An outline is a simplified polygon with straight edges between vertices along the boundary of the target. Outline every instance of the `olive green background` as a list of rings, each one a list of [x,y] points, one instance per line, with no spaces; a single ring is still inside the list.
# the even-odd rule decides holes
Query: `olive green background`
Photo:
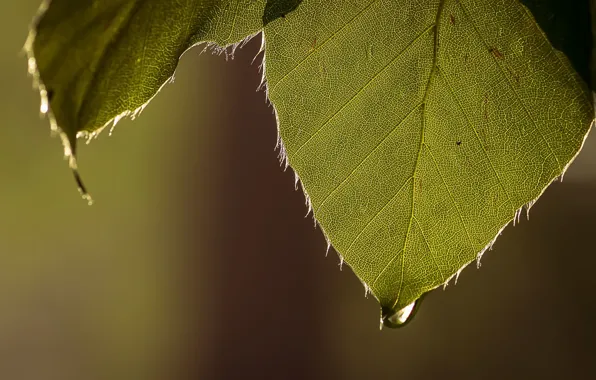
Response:
[[[3,122],[0,143],[0,378],[14,380],[53,379],[237,379],[241,378],[326,379],[432,379],[448,376],[462,379],[588,378],[596,376],[596,287],[594,233],[596,226],[596,137],[589,138],[586,147],[561,183],[555,183],[532,209],[530,222],[507,228],[492,250],[484,256],[481,269],[466,268],[456,285],[429,294],[414,321],[402,330],[378,330],[378,306],[347,267],[340,271],[336,254],[325,255],[325,241],[306,212],[303,195],[294,190],[292,170],[283,171],[277,159],[275,119],[262,91],[255,92],[260,80],[257,63],[250,65],[259,48],[257,39],[236,53],[234,61],[193,50],[185,54],[174,85],[167,86],[136,122],[121,122],[109,138],[107,133],[80,149],[80,169],[96,202],[90,208],[78,195],[57,138],[50,138],[48,122],[39,117],[39,100],[26,73],[26,59],[20,52],[38,0],[0,3],[0,110]]]

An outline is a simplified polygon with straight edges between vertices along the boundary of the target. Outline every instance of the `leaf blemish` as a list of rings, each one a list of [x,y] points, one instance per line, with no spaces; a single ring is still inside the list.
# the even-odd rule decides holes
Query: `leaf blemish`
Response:
[[[450,23],[451,25],[455,25],[455,16],[452,14],[450,14]]]
[[[462,142],[460,141],[462,140],[458,140],[457,142],[456,140],[456,145],[459,146],[460,146]]]
[[[495,58],[502,59],[504,58],[504,56],[497,48],[491,47],[490,46],[489,51]]]
[[[417,177],[415,178],[414,179],[414,184],[416,192],[420,193],[421,191],[422,193],[422,179],[418,177]]]

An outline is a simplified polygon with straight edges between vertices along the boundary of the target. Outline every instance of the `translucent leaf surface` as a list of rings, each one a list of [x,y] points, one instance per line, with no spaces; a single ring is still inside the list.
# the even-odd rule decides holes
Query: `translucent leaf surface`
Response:
[[[277,113],[283,156],[300,177],[315,217],[331,243],[381,304],[386,325],[402,325],[414,310],[412,303],[429,291],[448,282],[464,267],[480,257],[508,223],[518,217],[524,205],[528,209],[554,179],[562,175],[581,147],[594,116],[589,90],[563,53],[555,50],[529,10],[516,0],[357,0],[335,1],[311,0],[184,0],[115,0],[97,1],[55,0],[45,3],[27,44],[30,71],[39,82],[43,112],[48,112],[53,125],[62,135],[73,169],[76,137],[92,135],[124,116],[135,116],[172,76],[181,54],[193,45],[203,42],[226,46],[264,29],[267,91]],[[552,35],[566,36],[569,30],[553,23],[548,2],[529,1]],[[582,51],[573,50],[574,66],[584,75],[589,75]],[[565,37],[557,46],[578,46]]]
[[[444,284],[466,265],[480,256],[525,204],[529,208],[549,183],[562,174],[579,149],[594,116],[587,90],[565,56],[554,50],[528,10],[515,0],[438,0],[430,1],[393,0],[389,1],[304,2],[295,12],[265,28],[268,93],[277,111],[281,138],[290,166],[296,171],[311,202],[314,215],[332,245],[382,304],[386,320],[428,291]]]

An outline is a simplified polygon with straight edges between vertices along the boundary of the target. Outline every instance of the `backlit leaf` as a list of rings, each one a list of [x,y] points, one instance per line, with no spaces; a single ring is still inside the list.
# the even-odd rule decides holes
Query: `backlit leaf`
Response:
[[[430,290],[444,284],[470,262],[480,257],[503,229],[526,206],[528,210],[549,183],[561,175],[580,148],[594,116],[587,89],[562,53],[554,50],[528,10],[515,0],[406,0],[378,1],[307,1],[283,20],[277,20],[265,28],[267,73],[270,99],[277,109],[281,139],[290,166],[296,171],[310,200],[316,218],[330,242],[379,301],[388,324],[391,317]]]
[[[482,256],[507,224],[518,219],[524,205],[528,211],[548,185],[563,174],[580,149],[595,115],[586,81],[590,82],[585,44],[577,43],[573,29],[586,33],[586,18],[581,16],[578,29],[569,27],[570,15],[554,19],[554,1],[523,0],[537,16],[517,0],[267,0],[184,0],[113,0],[99,1],[55,0],[45,4],[27,45],[30,70],[39,82],[43,111],[49,111],[53,127],[61,131],[73,169],[76,136],[92,136],[124,116],[135,116],[172,76],[181,53],[203,41],[223,48],[263,29],[267,91],[276,111],[283,159],[297,172],[315,217],[329,241],[381,304],[384,323],[393,327],[407,322],[415,301],[433,289],[446,284],[468,264]],[[566,50],[570,59],[555,48]]]

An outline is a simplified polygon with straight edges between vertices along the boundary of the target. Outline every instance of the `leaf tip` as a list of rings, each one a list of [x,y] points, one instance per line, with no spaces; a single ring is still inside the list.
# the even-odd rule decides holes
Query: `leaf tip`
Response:
[[[84,200],[91,206],[93,204],[93,200],[88,192],[86,187],[79,173],[76,158],[72,153],[68,158],[69,162],[69,166],[71,170],[79,192]]]
[[[76,136],[70,136],[63,130],[59,126],[52,112],[50,105],[53,95],[53,91],[47,89],[40,77],[39,71],[34,53],[33,47],[36,36],[35,26],[41,16],[47,8],[49,1],[44,1],[38,10],[38,14],[34,21],[30,30],[29,35],[23,49],[27,57],[27,66],[28,74],[32,77],[34,89],[38,91],[40,98],[40,114],[48,118],[52,134],[56,134],[60,136],[64,151],[64,156],[68,161],[79,191],[84,199],[91,205],[93,201],[86,188],[82,180],[78,171],[75,153],[76,145]]]
[[[76,168],[72,168],[73,175],[78,187],[79,192],[84,200],[87,201],[87,202],[90,207],[93,203],[93,200],[89,193],[88,193],[86,188],[77,169]]]

